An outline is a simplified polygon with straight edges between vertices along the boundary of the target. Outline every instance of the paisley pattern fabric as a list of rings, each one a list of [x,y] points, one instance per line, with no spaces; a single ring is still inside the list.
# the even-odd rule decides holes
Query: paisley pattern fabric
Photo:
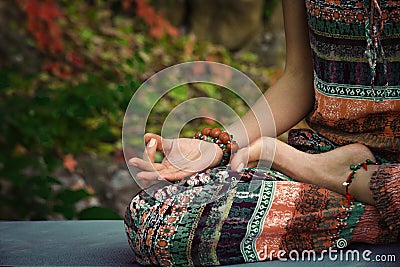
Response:
[[[371,12],[370,1],[351,0],[347,1],[333,0],[305,0],[306,4],[310,31],[310,41],[313,53],[314,67],[314,83],[316,98],[314,110],[308,117],[307,121],[310,127],[334,142],[343,145],[351,143],[361,143],[370,147],[373,151],[393,160],[398,160],[400,153],[400,1],[382,0],[378,1],[382,13],[383,27],[380,39],[384,55],[378,55],[377,61],[374,92],[370,84],[372,76],[368,59],[365,53],[367,45],[365,33],[369,28],[366,22]],[[384,74],[384,63],[383,56],[386,58],[387,75]],[[386,97],[380,102],[375,102],[374,99],[381,99],[385,93]],[[389,87],[384,88],[387,80]]]
[[[378,211],[375,207],[356,202],[350,206],[344,196],[317,186],[295,182],[288,176],[266,168],[245,169],[241,172],[235,172],[223,167],[208,170],[189,177],[175,184],[159,184],[141,192],[135,196],[126,211],[125,224],[129,242],[137,262],[147,265],[178,266],[198,266],[221,265],[277,259],[283,252],[287,255],[293,251],[297,253],[307,250],[317,253],[330,248],[340,248],[339,242],[348,242],[386,243],[399,241],[400,226],[395,217],[400,211],[400,203],[393,205],[394,201],[383,195],[395,188],[392,198],[396,198],[396,188],[400,189],[400,164],[389,164],[387,166],[398,171],[392,173],[395,180],[388,185],[381,183],[380,171],[376,175],[375,191],[382,199],[381,206],[385,208]],[[312,153],[319,153],[328,151],[338,146],[323,137],[310,130],[293,130],[290,134],[289,142],[296,147]],[[147,192],[153,192],[153,197]]]

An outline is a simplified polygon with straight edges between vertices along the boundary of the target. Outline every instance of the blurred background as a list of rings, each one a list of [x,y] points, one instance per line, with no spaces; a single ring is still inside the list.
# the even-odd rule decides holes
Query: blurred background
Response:
[[[136,89],[148,78],[155,73],[174,64],[196,60],[204,60],[224,63],[240,70],[254,80],[261,90],[265,90],[281,76],[284,62],[284,36],[280,0],[92,0],[78,1],[56,0],[1,0],[0,8],[0,220],[116,219],[122,219],[126,206],[138,189],[127,170],[122,153],[121,130],[125,110]],[[159,133],[164,117],[179,103],[196,96],[208,96],[223,101],[242,115],[246,110],[244,103],[229,91],[207,84],[191,84],[173,89],[160,101],[152,112],[146,130]],[[199,128],[215,123],[207,118],[193,121],[181,131],[182,136],[192,136]],[[201,115],[212,116],[208,110],[199,110]],[[138,137],[138,142],[142,142],[142,137]]]

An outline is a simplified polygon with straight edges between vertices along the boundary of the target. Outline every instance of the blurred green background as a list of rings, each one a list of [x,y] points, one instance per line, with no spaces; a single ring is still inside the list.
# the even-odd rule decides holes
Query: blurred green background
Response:
[[[139,85],[156,72],[174,64],[196,60],[207,60],[227,64],[247,74],[263,91],[279,78],[283,69],[284,43],[280,6],[279,0],[168,0],[114,0],[110,1],[92,0],[81,1],[53,0],[2,0],[0,4],[0,137],[0,219],[5,220],[96,219],[121,219],[128,201],[138,189],[127,171],[121,148],[121,130],[124,113],[130,99]],[[205,96],[222,100],[242,115],[246,110],[244,103],[228,90],[205,84],[192,84],[176,88],[163,98],[152,113],[146,131],[159,133],[163,119],[175,106],[192,97]],[[181,136],[191,136],[200,128],[214,122],[205,119],[193,121],[181,131]],[[213,115],[202,109],[201,115]]]

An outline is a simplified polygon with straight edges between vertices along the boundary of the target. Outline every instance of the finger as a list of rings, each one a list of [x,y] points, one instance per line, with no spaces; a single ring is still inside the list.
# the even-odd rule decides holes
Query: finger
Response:
[[[141,172],[136,175],[135,180],[138,186],[143,189],[147,188],[151,186],[160,182],[161,178],[158,178],[157,173],[158,172]]]
[[[155,140],[159,142],[157,143],[161,143],[163,138],[160,136],[156,134],[150,133],[146,133],[144,136],[144,140],[146,144],[149,143],[150,140],[153,139],[157,139]]]
[[[147,171],[159,171],[165,168],[165,166],[159,163],[150,162],[139,158],[133,158],[129,160],[129,164],[142,170]]]
[[[233,156],[230,162],[230,165],[232,170],[240,172],[247,164],[249,160],[249,148],[247,147],[242,149],[241,149],[236,153]]]
[[[149,142],[147,144],[145,150],[143,154],[143,158],[144,160],[152,163],[154,162],[157,149],[157,141],[155,138],[151,138]]]
[[[164,154],[171,149],[171,144],[172,146],[171,139],[165,139],[160,136],[156,134],[151,133],[147,133],[144,135],[144,139],[146,144],[150,142],[151,139],[155,139],[157,144],[156,149],[159,151],[163,152]]]
[[[261,161],[251,161],[253,162],[248,162],[246,168],[254,168],[259,166],[260,162]]]
[[[248,146],[238,151],[233,157],[231,161],[231,166],[235,171],[239,167],[240,163],[244,163],[245,166],[248,162],[252,162],[261,161],[267,162],[267,164],[272,164],[274,156],[276,145],[276,139],[264,137],[265,138],[260,138],[256,140]]]
[[[140,175],[145,175],[142,177],[145,177],[149,179],[153,179],[156,177],[160,180],[176,181],[181,180],[188,176],[196,172],[189,171],[185,169],[184,170],[180,169],[175,169],[163,168],[165,169],[151,173],[153,174],[149,173],[145,174],[144,172]]]
[[[262,150],[267,147],[268,140],[263,138],[259,138],[253,142],[248,146],[239,150],[236,154],[239,154],[241,158],[246,158],[247,162],[257,161],[260,160]]]
[[[193,172],[191,172],[180,170],[173,170],[169,171],[163,171],[159,172],[161,178],[171,182],[176,181],[182,180],[188,176],[193,174]]]
[[[136,175],[137,178],[141,180],[159,180],[176,181],[181,180],[186,177],[192,174],[192,173],[184,171],[172,170],[164,170],[160,171],[147,171],[141,172]]]
[[[145,172],[141,172],[137,173],[136,177],[140,180],[154,181],[155,180],[162,180],[161,175],[160,177],[159,172],[155,171],[143,171]]]

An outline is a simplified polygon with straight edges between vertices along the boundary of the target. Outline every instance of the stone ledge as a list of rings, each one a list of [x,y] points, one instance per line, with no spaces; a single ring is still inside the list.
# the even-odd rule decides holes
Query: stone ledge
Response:
[[[134,263],[132,253],[125,236],[123,221],[57,221],[25,222],[4,221],[0,222],[0,266],[42,266],[46,265],[57,266],[141,266]],[[387,255],[392,254],[396,255],[396,262],[388,263],[383,263],[359,261],[331,261],[326,253],[323,261],[309,262],[304,261],[300,262],[290,261],[285,262],[277,261],[237,265],[239,267],[278,266],[322,266],[363,266],[367,265],[374,266],[398,266],[400,259],[400,243],[395,244],[374,246],[365,244],[355,244],[347,249],[357,249],[361,252],[367,249],[372,251],[371,257],[375,255]]]

